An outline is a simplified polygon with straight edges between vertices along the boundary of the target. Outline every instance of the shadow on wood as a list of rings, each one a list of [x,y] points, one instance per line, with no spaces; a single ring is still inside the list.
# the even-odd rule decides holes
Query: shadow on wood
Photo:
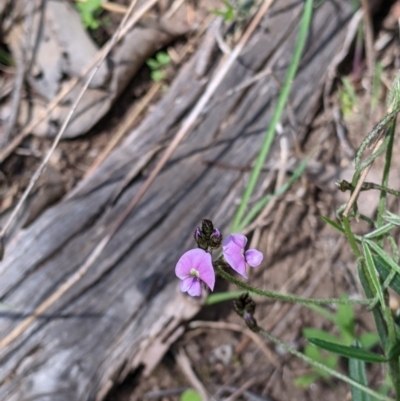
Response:
[[[12,343],[1,349],[0,398],[12,401],[32,399],[57,401],[84,400],[102,400],[112,386],[141,364],[150,370],[181,332],[180,323],[196,314],[202,303],[181,295],[174,274],[174,266],[181,253],[193,246],[192,233],[203,217],[211,218],[220,229],[226,228],[234,210],[234,199],[242,189],[243,173],[238,170],[223,170],[204,161],[246,166],[251,164],[259,149],[279,91],[276,76],[282,83],[290,60],[296,38],[303,3],[285,0],[276,2],[215,94],[214,99],[220,98],[229,90],[267,68],[274,70],[274,76],[266,76],[249,87],[213,104],[156,180],[140,204],[127,219],[88,272],[79,282],[52,305],[45,315],[38,318]],[[4,260],[0,265],[0,292],[3,302],[14,306],[19,312],[8,311],[0,314],[0,334],[3,338],[81,266],[85,259],[125,208],[143,181],[143,177],[153,166],[157,156],[143,169],[143,162],[153,149],[165,143],[173,136],[186,114],[202,93],[207,83],[207,76],[197,78],[195,65],[198,60],[196,53],[182,69],[163,98],[126,140],[98,169],[92,176],[85,180],[60,203],[47,211],[29,227],[18,234],[7,246]],[[294,83],[289,103],[300,139],[317,108],[329,64],[342,43],[352,10],[346,1],[325,1],[315,10],[312,27],[299,73]],[[135,166],[140,166],[135,177],[113,204],[109,201]],[[212,64],[208,76],[217,65]]]

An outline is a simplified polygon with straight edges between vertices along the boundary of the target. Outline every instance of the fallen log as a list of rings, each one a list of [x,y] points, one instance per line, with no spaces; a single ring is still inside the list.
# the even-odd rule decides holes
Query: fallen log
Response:
[[[137,208],[131,213],[86,274],[10,340],[8,336],[30,317],[34,309],[58,290],[82,265],[92,250],[103,238],[127,206],[158,158],[158,151],[174,134],[192,106],[203,92],[220,56],[214,56],[206,76],[197,75],[200,51],[183,67],[163,98],[117,150],[89,177],[83,181],[61,202],[48,210],[30,226],[20,232],[7,244],[4,259],[0,266],[0,300],[16,310],[2,310],[0,322],[0,361],[0,399],[15,401],[32,399],[45,401],[102,400],[113,385],[124,379],[128,373],[143,364],[148,371],[155,366],[169,346],[180,334],[180,323],[194,316],[201,306],[200,302],[187,298],[179,292],[173,269],[180,254],[193,246],[192,231],[204,217],[212,218],[220,229],[226,228],[234,210],[234,196],[242,189],[243,173],[238,169],[222,170],[205,161],[242,166],[250,165],[258,151],[279,90],[277,79],[282,82],[292,55],[303,3],[284,0],[275,3],[218,89],[198,124],[155,181]],[[352,8],[344,1],[322,2],[315,12],[307,46],[299,72],[293,84],[290,106],[299,139],[303,135],[317,108],[329,64],[341,45]],[[244,89],[226,93],[265,69],[275,71]]]

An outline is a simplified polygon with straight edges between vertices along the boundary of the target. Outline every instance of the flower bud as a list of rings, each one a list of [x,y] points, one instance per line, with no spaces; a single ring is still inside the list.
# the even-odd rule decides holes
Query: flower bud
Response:
[[[210,247],[214,249],[216,249],[220,247],[222,242],[222,236],[221,232],[217,229],[215,228],[213,232],[210,237],[209,244]]]
[[[255,303],[249,295],[248,293],[243,293],[238,299],[234,301],[234,309],[238,315],[244,319],[246,324],[252,331],[257,332],[259,328],[258,327],[256,319],[254,317],[255,307]]]
[[[204,234],[202,230],[198,227],[197,227],[194,233],[194,238],[199,248],[206,250],[208,249],[208,239]]]
[[[209,239],[211,235],[212,235],[214,231],[214,227],[212,222],[210,221],[212,220],[204,219],[203,218],[202,223],[201,230],[204,234],[207,239]]]

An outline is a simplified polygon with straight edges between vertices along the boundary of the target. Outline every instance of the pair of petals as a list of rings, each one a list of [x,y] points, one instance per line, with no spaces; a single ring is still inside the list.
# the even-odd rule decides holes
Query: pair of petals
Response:
[[[212,262],[211,254],[199,248],[190,250],[184,253],[178,261],[175,269],[175,273],[178,278],[182,280],[180,287],[182,292],[186,292],[191,296],[200,296],[202,291],[202,281],[213,291],[215,283],[215,274]]]
[[[198,248],[185,252],[178,261],[175,269],[175,273],[178,278],[182,280],[180,287],[182,292],[186,292],[191,296],[201,296],[202,288],[202,281],[213,291],[215,283],[215,274],[212,262],[211,254],[202,249]],[[252,267],[256,267],[260,265],[263,259],[263,254],[259,251],[255,249],[244,250],[247,243],[247,238],[241,234],[230,234],[224,240],[222,244],[224,259],[235,271],[247,279],[246,266],[247,264]]]
[[[259,251],[255,249],[250,249],[245,252],[245,247],[247,243],[247,237],[241,234],[229,234],[224,240],[222,244],[223,251],[223,255],[226,262],[238,273],[247,279],[246,264],[252,267],[256,267],[260,265],[263,259],[263,254]]]

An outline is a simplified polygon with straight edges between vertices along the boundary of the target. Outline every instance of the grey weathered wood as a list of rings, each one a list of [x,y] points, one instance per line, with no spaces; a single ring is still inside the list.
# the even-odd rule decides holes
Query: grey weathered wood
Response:
[[[180,294],[173,270],[179,255],[194,245],[191,234],[203,217],[213,218],[228,195],[234,191],[238,180],[242,180],[242,173],[235,170],[222,170],[201,162],[205,160],[243,166],[251,163],[259,148],[279,89],[274,78],[269,76],[247,89],[217,103],[205,114],[152,186],[140,204],[128,218],[87,274],[16,340],[0,352],[0,399],[18,401],[27,399],[61,401],[102,399],[111,386],[144,361],[156,361],[162,356],[148,354],[164,334],[172,333],[182,319],[189,318],[199,309],[198,305]],[[4,337],[28,314],[76,271],[107,230],[123,211],[144,180],[139,176],[125,190],[114,205],[107,204],[115,191],[136,163],[155,146],[172,137],[185,115],[204,89],[207,79],[195,77],[196,54],[178,75],[164,97],[141,124],[92,176],[84,181],[60,203],[50,209],[8,244],[4,260],[0,265],[0,292],[2,300],[22,312],[2,311],[0,322],[0,336]],[[291,104],[301,135],[319,103],[321,89],[329,62],[340,46],[352,10],[345,0],[325,2],[315,10],[312,29],[299,74],[296,78],[291,97]],[[216,98],[266,67],[271,68],[282,81],[292,54],[303,2],[284,0],[276,2],[217,91]],[[219,228],[225,228],[234,208],[231,201],[228,211],[215,222]]]

